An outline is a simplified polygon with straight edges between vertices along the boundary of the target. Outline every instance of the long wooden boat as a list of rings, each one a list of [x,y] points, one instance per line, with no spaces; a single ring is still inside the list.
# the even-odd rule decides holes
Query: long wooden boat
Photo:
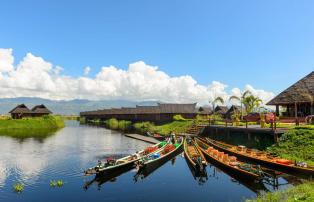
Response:
[[[107,159],[105,163],[100,161],[98,165],[94,167],[90,168],[85,171],[85,175],[90,175],[94,174],[99,175],[109,175],[117,170],[123,169],[124,170],[129,170],[135,167],[136,165],[135,163],[139,161],[141,159],[146,157],[155,152],[161,151],[167,145],[169,141],[163,141],[147,148],[132,155],[127,156],[116,160],[112,159]]]
[[[196,175],[198,173],[206,172],[206,167],[207,163],[206,159],[203,154],[195,144],[193,139],[187,138],[185,138],[183,148],[184,146],[184,154],[186,161],[187,159],[188,164],[190,164],[195,171]]]
[[[183,140],[183,138],[179,138],[177,143],[175,144],[167,144],[164,148],[153,153],[141,159],[138,163],[138,174],[140,173],[146,176],[151,173],[158,168],[168,161],[176,156],[182,152]],[[173,151],[168,149],[169,147],[173,147]]]
[[[195,142],[197,146],[204,154],[209,160],[211,163],[225,171],[232,173],[243,179],[253,181],[257,180],[262,177],[261,176],[261,172],[263,172],[253,165],[249,164],[246,164],[237,160],[236,157],[232,156],[228,156],[222,152],[220,152],[207,144],[201,140],[197,138],[196,137]]]
[[[310,177],[314,177],[314,167],[303,167],[289,160],[278,158],[273,156],[266,152],[255,150],[248,149],[242,146],[236,146],[228,144],[213,140],[209,138],[204,139],[207,143],[215,148],[232,155],[239,157],[240,159],[248,161],[257,163],[263,166],[282,171],[288,173],[298,175],[305,175]]]

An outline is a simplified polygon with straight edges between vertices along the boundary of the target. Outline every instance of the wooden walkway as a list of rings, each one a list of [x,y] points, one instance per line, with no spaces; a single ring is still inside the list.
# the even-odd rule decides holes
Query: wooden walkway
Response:
[[[154,138],[141,135],[137,134],[125,134],[125,136],[131,138],[144,141],[152,144],[156,144],[160,142],[159,140],[158,142],[158,140]]]

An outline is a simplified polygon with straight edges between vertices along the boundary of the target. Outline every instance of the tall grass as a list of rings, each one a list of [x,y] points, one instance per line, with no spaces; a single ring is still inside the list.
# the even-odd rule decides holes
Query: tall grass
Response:
[[[39,138],[46,137],[52,134],[60,128],[64,128],[64,122],[62,118],[63,117],[48,115],[50,116],[47,116],[32,118],[14,119],[0,120],[0,136],[9,136],[19,138],[37,137]]]

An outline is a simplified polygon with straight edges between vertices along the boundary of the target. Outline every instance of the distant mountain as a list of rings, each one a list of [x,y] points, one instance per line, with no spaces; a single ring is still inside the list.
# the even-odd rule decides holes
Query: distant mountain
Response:
[[[56,114],[71,115],[77,115],[80,113],[78,112],[93,110],[108,108],[129,107],[134,107],[137,105],[156,105],[158,101],[147,101],[141,102],[122,100],[113,100],[93,101],[82,99],[78,99],[66,101],[65,100],[59,101],[52,100],[39,98],[25,97],[19,97],[17,98],[0,98],[0,114],[6,114],[12,109],[19,104],[23,103],[30,108],[34,106],[39,104],[43,104],[47,106],[52,112]]]

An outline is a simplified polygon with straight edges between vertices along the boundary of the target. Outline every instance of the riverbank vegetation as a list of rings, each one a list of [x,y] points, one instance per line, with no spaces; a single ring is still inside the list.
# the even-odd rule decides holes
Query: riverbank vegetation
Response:
[[[247,200],[247,202],[281,202],[285,201],[286,202],[299,201],[310,202],[314,201],[314,182],[308,182],[282,191],[270,192],[260,195],[257,199],[253,200]]]
[[[47,115],[47,116],[32,118],[14,119],[10,119],[12,118],[0,120],[0,136],[9,136],[19,138],[36,137],[40,138],[49,136],[57,130],[64,127],[64,121],[62,117],[58,116]]]
[[[151,122],[139,122],[133,123],[130,121],[122,120],[118,120],[113,118],[102,122],[98,120],[99,121],[94,121],[91,123],[96,124],[103,124],[108,128],[114,130],[118,130],[126,132],[131,132],[133,131],[142,134],[144,134],[148,132],[153,133],[158,133],[162,135],[167,135],[171,133],[171,131],[173,131],[177,133],[181,133],[184,132],[192,125],[193,121],[189,119],[185,119],[181,116],[176,116],[174,121],[169,123],[161,124],[158,125]]]
[[[306,162],[311,165],[314,165],[314,126],[304,126],[302,127],[296,127],[293,129],[291,129],[282,135],[279,139],[278,143],[266,149],[268,150],[268,151],[277,155],[283,158],[299,161]]]

